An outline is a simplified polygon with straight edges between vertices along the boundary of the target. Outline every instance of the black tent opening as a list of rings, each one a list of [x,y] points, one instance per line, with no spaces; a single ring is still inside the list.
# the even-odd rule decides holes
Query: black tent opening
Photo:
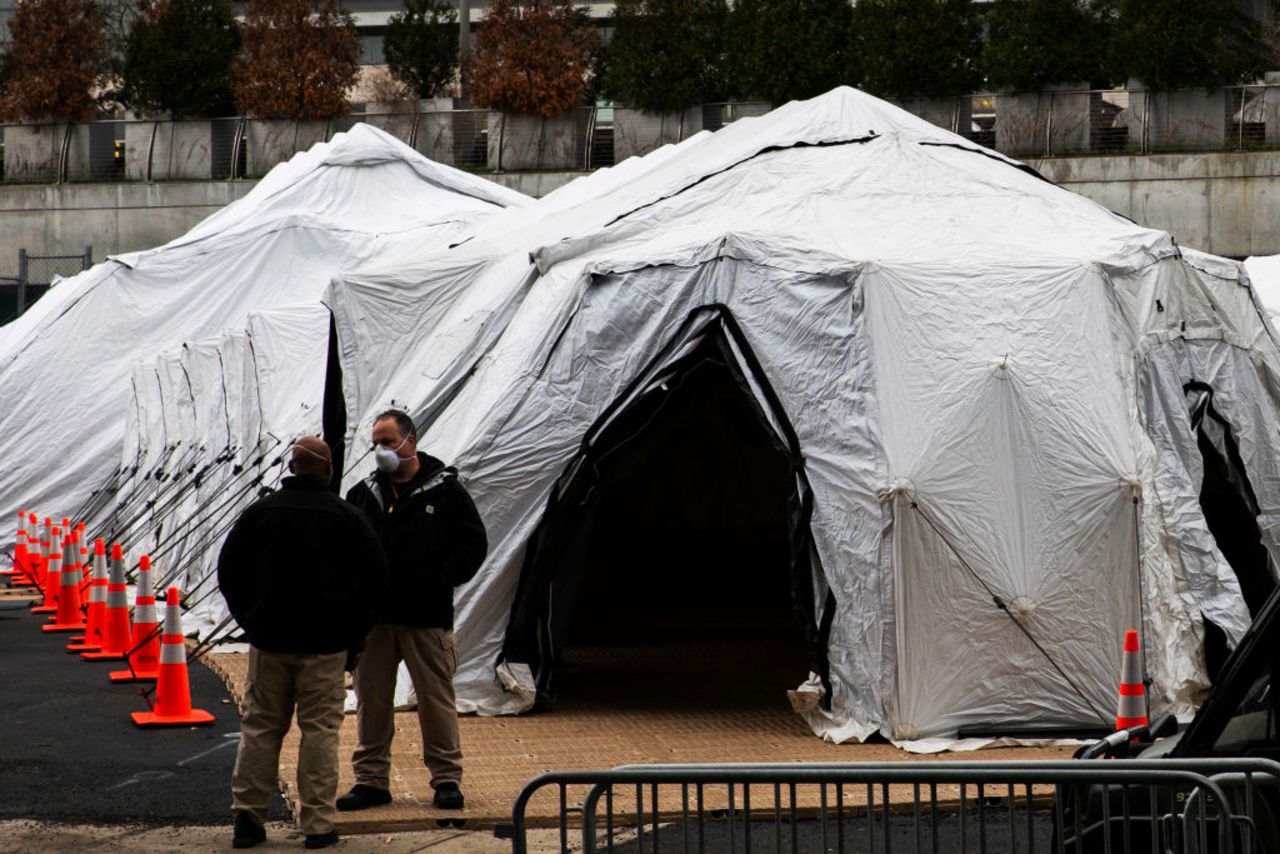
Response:
[[[1214,390],[1204,382],[1192,381],[1185,385],[1191,421],[1203,463],[1203,474],[1199,502],[1207,524],[1217,546],[1235,573],[1251,615],[1255,617],[1275,587],[1268,554],[1262,542],[1257,522],[1258,503],[1239,451],[1238,443],[1231,425],[1214,406]],[[1228,654],[1225,636],[1221,629],[1206,619],[1205,657],[1210,679],[1215,681]]]
[[[330,317],[325,380],[322,405],[322,433],[324,441],[328,444],[332,455],[332,474],[330,487],[335,493],[339,492],[345,467],[345,437],[347,426],[347,415],[345,399],[343,395],[343,377],[339,353],[338,338],[335,319],[330,312]]]
[[[770,423],[729,346],[727,335],[742,335],[726,314],[700,343],[623,408],[614,412],[565,471],[528,549],[504,650],[505,659],[532,663],[541,707],[601,703],[616,708],[738,709],[786,703],[785,692],[797,686],[811,670],[827,676],[825,633],[814,620],[808,492],[793,434],[767,386],[762,386],[774,419]],[[759,371],[747,352],[748,370]]]

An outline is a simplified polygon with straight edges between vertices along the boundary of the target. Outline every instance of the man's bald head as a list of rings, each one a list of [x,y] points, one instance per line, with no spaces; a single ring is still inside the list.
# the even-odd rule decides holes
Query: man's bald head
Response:
[[[304,436],[295,440],[292,446],[290,462],[290,469],[296,476],[313,477],[327,481],[331,478],[332,468],[332,456],[329,447],[321,438],[313,436]]]

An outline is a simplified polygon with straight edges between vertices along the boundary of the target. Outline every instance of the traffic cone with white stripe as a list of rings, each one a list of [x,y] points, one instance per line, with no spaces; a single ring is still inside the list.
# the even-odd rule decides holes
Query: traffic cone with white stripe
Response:
[[[54,539],[52,519],[45,517],[41,534],[41,547],[43,558],[41,568],[40,583],[42,587],[46,584],[49,558],[59,547]]]
[[[42,632],[71,632],[84,630],[85,625],[80,603],[80,590],[81,576],[79,554],[78,534],[73,531],[65,538],[64,559],[71,561],[69,566],[64,565],[60,576],[59,595],[56,614],[49,624],[42,626]]]
[[[1116,722],[1116,731],[1148,725],[1145,692],[1141,669],[1138,632],[1134,630],[1128,630],[1125,637],[1118,707]]]
[[[75,540],[78,551],[78,559],[81,570],[80,588],[82,601],[87,601],[86,596],[88,588],[91,582],[92,565],[89,559],[87,534],[84,523],[80,523],[76,529]]]
[[[44,613],[55,614],[57,610],[57,601],[60,590],[64,546],[63,551],[53,549],[47,553],[43,583],[43,598],[41,604],[30,609],[32,613]],[[51,535],[54,542],[61,541],[61,529],[53,526]]]
[[[128,669],[110,672],[109,679],[113,682],[153,681],[157,679],[159,672],[160,640],[160,626],[157,619],[150,561],[149,555],[142,555],[140,559],[131,643],[131,654],[126,658]]]
[[[87,603],[85,633],[82,638],[73,640],[66,648],[68,652],[100,651],[106,628],[106,609],[108,586],[105,543],[102,538],[97,538],[95,542],[93,563]]]
[[[27,552],[26,531],[26,511],[19,509],[12,566],[8,569],[0,570],[0,577],[9,582],[20,581],[25,577],[26,571]]]
[[[161,638],[159,669],[155,704],[151,712],[131,712],[132,720],[140,727],[209,724],[214,722],[214,716],[205,711],[192,708],[191,704],[184,638],[182,631],[178,589],[172,586],[168,589],[164,632]]]
[[[29,517],[26,539],[27,569],[26,576],[22,581],[13,581],[13,586],[42,588],[42,584],[44,568],[44,552],[41,544],[39,523],[37,515],[32,512]]]
[[[122,549],[119,544],[113,544],[109,569],[104,628],[101,649],[97,651],[80,653],[81,657],[87,660],[120,660],[130,645],[131,635],[125,581]]]

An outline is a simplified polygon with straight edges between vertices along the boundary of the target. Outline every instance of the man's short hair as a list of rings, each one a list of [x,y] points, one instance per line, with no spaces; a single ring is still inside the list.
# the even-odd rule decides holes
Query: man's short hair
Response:
[[[327,480],[331,477],[332,467],[332,455],[327,443],[318,437],[306,436],[297,438],[292,444],[290,463],[294,475],[319,478]]]
[[[388,419],[394,420],[402,437],[407,437],[411,435],[416,435],[416,430],[413,422],[409,415],[401,410],[392,408],[385,411],[377,415],[374,420],[375,423]]]

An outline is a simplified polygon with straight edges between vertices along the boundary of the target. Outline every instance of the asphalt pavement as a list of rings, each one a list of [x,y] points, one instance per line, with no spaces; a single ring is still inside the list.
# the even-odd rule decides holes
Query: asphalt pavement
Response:
[[[153,689],[154,683],[111,684],[106,673],[123,667],[120,662],[89,662],[64,650],[68,636],[39,631],[46,619],[11,601],[0,602],[0,794],[0,820],[25,818],[105,824],[120,823],[216,825],[230,823],[230,780],[239,734],[239,713],[225,687],[211,671],[196,662],[188,668],[193,705],[216,716],[211,726],[145,730],[134,726],[129,712],[148,710],[139,688]],[[271,810],[273,819],[288,818],[282,798],[277,795]]]

